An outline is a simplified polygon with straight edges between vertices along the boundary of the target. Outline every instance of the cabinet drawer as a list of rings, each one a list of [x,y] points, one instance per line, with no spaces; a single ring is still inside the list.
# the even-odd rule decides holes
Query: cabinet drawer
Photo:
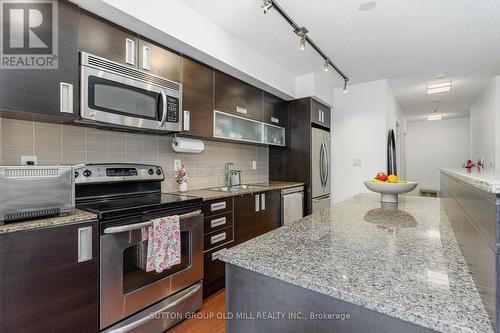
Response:
[[[203,212],[205,217],[210,216],[216,215],[232,211],[233,207],[233,200],[232,196],[227,198],[219,199],[207,201],[203,203]]]
[[[233,241],[233,228],[231,225],[231,227],[212,232],[204,235],[204,251],[208,251],[216,247]]]
[[[222,250],[231,247],[234,243],[231,243],[221,246],[209,251],[204,254],[204,267],[203,290],[203,299],[222,289],[225,285],[225,263],[217,259],[217,253]]]
[[[219,251],[226,249],[230,247],[231,243],[215,248],[205,253],[204,254],[204,282],[208,284],[216,280],[221,277],[224,277],[224,272],[225,262],[218,260],[217,255]]]
[[[233,226],[233,214],[232,212],[228,212],[228,213],[217,215],[207,218],[205,218],[204,223],[204,233],[210,233],[217,230],[223,229],[228,227]]]

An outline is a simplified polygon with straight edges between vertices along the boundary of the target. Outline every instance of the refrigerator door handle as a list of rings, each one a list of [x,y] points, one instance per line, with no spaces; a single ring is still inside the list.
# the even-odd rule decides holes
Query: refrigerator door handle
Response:
[[[323,150],[324,149],[323,142],[321,142],[319,158],[319,170],[320,174],[319,175],[320,177],[321,185],[324,189],[324,169],[323,171],[324,165],[323,159],[324,155]]]
[[[328,151],[328,147],[325,142],[324,144],[325,146],[325,159],[324,157],[325,163],[325,187],[328,183],[328,177],[330,177],[330,154]]]
[[[323,146],[322,152],[323,174],[323,187],[326,187],[327,181],[327,159],[327,152],[326,143],[324,142],[322,142],[322,148]]]

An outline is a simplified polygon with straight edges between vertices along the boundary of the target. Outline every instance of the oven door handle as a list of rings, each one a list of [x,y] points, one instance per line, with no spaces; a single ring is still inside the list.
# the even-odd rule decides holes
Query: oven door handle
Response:
[[[143,317],[138,320],[124,326],[114,329],[105,332],[107,333],[124,333],[129,332],[134,329],[161,315],[161,313],[167,311],[172,308],[176,306],[195,294],[201,289],[201,283],[199,283],[187,289],[187,293],[182,296],[178,299],[169,304],[162,308],[152,313],[147,316]]]
[[[104,234],[112,234],[126,232],[144,228],[150,226],[152,222],[149,221],[145,222],[127,225],[122,226],[110,227],[104,229]],[[183,219],[198,216],[202,213],[200,209],[196,211],[192,212],[180,215],[179,214],[179,219]]]
[[[162,98],[163,110],[161,119],[160,123],[160,127],[162,127],[165,125],[167,113],[167,98],[165,93],[163,89],[160,89],[160,93]]]

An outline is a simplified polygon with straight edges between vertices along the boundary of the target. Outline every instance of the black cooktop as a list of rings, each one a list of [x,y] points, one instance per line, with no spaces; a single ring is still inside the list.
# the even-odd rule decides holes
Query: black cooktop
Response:
[[[124,217],[142,216],[159,212],[165,213],[170,212],[173,214],[181,214],[187,211],[201,209],[202,202],[201,198],[183,195],[153,193],[155,194],[141,194],[122,196],[102,198],[80,202],[77,202],[77,208],[96,214],[99,220],[102,221]]]

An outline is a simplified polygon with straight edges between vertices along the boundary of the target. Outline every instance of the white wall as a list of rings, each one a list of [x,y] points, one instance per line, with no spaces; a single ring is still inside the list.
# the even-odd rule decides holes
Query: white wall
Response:
[[[388,105],[387,80],[379,80],[350,86],[348,92],[344,93],[339,89],[335,90],[334,103],[332,114],[333,119],[332,138],[332,194],[334,202],[338,202],[358,193],[368,191],[362,182],[373,178],[377,172],[386,170],[386,150]],[[353,166],[353,159],[361,159],[361,166]]]
[[[475,161],[480,158],[484,158],[487,164],[485,165],[500,167],[500,153],[494,151],[500,149],[500,143],[499,139],[500,135],[499,107],[500,87],[500,76],[491,79],[486,89],[478,99],[470,111],[470,120],[471,158]],[[495,158],[498,161],[495,163]]]
[[[439,190],[440,184],[440,168],[460,168],[462,164],[470,155],[470,123],[469,118],[459,118],[436,121],[425,121],[409,122],[407,125],[407,179],[413,181],[419,182],[419,186],[411,194],[418,195],[420,188],[434,189]]]

